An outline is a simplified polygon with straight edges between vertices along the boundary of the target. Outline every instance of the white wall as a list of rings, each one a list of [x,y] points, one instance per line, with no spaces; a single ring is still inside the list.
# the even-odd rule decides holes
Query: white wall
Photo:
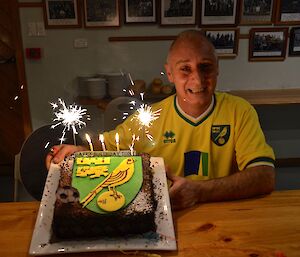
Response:
[[[158,77],[163,67],[170,41],[132,42],[108,42],[108,36],[134,36],[157,35],[175,35],[184,28],[163,28],[156,25],[123,25],[119,28],[107,29],[48,29],[45,37],[28,36],[28,22],[43,22],[42,8],[21,8],[20,13],[22,28],[23,48],[38,47],[42,48],[42,59],[38,61],[25,60],[26,73],[29,91],[29,97],[33,128],[36,128],[50,121],[52,116],[48,102],[62,96],[67,101],[72,100],[72,88],[76,83],[76,77],[80,75],[123,70],[131,73],[133,79],[143,79],[149,84],[153,78]],[[242,39],[239,42],[239,49],[237,58],[233,59],[220,60],[220,72],[218,88],[222,90],[239,89],[294,88],[300,86],[298,76],[300,57],[289,57],[283,62],[248,62],[248,40]],[[88,40],[88,48],[74,49],[73,44],[75,38],[84,38]],[[248,27],[241,27],[241,33],[248,33]]]

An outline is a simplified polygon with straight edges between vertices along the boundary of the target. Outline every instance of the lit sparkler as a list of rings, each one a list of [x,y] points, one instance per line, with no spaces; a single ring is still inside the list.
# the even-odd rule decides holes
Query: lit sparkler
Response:
[[[143,104],[137,109],[137,113],[134,115],[133,119],[137,120],[141,126],[140,129],[143,129],[148,139],[151,141],[153,140],[153,136],[150,134],[149,129],[152,125],[155,120],[159,118],[161,109],[159,109],[153,112],[152,109],[152,107],[145,104]]]
[[[63,100],[59,98],[57,103],[50,103],[50,106],[51,104],[53,110],[58,109],[57,111],[54,111],[55,118],[52,120],[57,123],[51,126],[51,128],[54,128],[60,125],[63,125],[64,127],[60,141],[61,145],[64,140],[65,140],[65,136],[66,132],[72,129],[73,135],[74,144],[76,144],[76,141],[75,134],[78,134],[77,129],[78,128],[79,129],[86,125],[86,124],[82,119],[86,116],[87,112],[86,114],[87,109],[84,109],[74,104],[67,106]],[[61,106],[61,108],[58,107]]]

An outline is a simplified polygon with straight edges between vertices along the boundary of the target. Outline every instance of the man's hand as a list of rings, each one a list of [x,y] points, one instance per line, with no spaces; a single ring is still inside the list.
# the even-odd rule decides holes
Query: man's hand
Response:
[[[186,208],[191,207],[198,203],[199,201],[199,187],[196,182],[188,179],[171,174],[171,172],[167,171],[167,177],[171,182],[172,183],[169,189],[169,194],[173,210],[177,210]]]
[[[261,165],[245,169],[244,171],[238,172],[228,176],[208,180],[198,181],[194,181],[181,177],[175,176],[167,169],[167,177],[172,183],[172,184],[169,190],[170,199],[172,204],[172,208],[176,210],[190,207],[198,203],[204,202],[228,201],[248,198],[271,193],[274,189],[275,179],[275,172],[273,167]]]
[[[87,149],[83,146],[67,145],[63,144],[61,145],[57,145],[52,147],[50,151],[46,157],[46,166],[48,170],[50,170],[49,169],[51,162],[56,163],[56,164],[63,160],[65,157],[70,155],[76,152],[81,151],[86,151]]]

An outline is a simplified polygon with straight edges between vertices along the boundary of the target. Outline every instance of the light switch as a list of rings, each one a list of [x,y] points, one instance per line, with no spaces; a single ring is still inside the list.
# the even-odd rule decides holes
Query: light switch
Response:
[[[34,22],[28,22],[27,26],[28,28],[28,36],[36,36],[37,34],[37,30],[36,23]]]
[[[43,22],[36,22],[37,37],[38,36],[45,36],[46,34],[44,24]]]
[[[85,38],[78,38],[74,40],[74,48],[87,48],[88,46],[88,40]]]

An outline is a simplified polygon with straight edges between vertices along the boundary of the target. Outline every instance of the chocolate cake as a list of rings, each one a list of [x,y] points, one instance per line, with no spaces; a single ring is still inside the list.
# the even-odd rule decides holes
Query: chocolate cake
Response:
[[[87,166],[93,166],[98,172],[101,162],[106,163],[110,162],[110,159],[98,159],[105,155],[106,157],[121,154],[117,152],[112,153],[98,152],[80,152],[73,159],[74,164],[66,162],[61,166],[61,175],[56,194],[56,199],[52,227],[55,238],[62,239],[74,239],[106,237],[122,237],[134,234],[140,234],[152,231],[156,231],[155,217],[156,203],[154,195],[152,179],[152,171],[150,165],[150,157],[147,153],[139,156],[124,155],[112,160],[110,166],[114,161],[119,165],[111,168],[101,168],[101,174],[98,181],[94,180],[96,172],[86,177]],[[81,188],[85,181],[93,183],[92,190],[85,191]],[[124,184],[117,183],[121,172],[128,172],[124,176]],[[129,173],[132,161],[134,165],[133,175]],[[107,207],[107,202],[116,202],[118,206],[112,205]],[[139,175],[141,177],[140,186],[138,180]],[[142,165],[137,165],[139,158]],[[107,182],[112,181],[112,176],[114,184]],[[136,189],[136,194],[131,193]],[[86,166],[81,166],[84,162]]]

